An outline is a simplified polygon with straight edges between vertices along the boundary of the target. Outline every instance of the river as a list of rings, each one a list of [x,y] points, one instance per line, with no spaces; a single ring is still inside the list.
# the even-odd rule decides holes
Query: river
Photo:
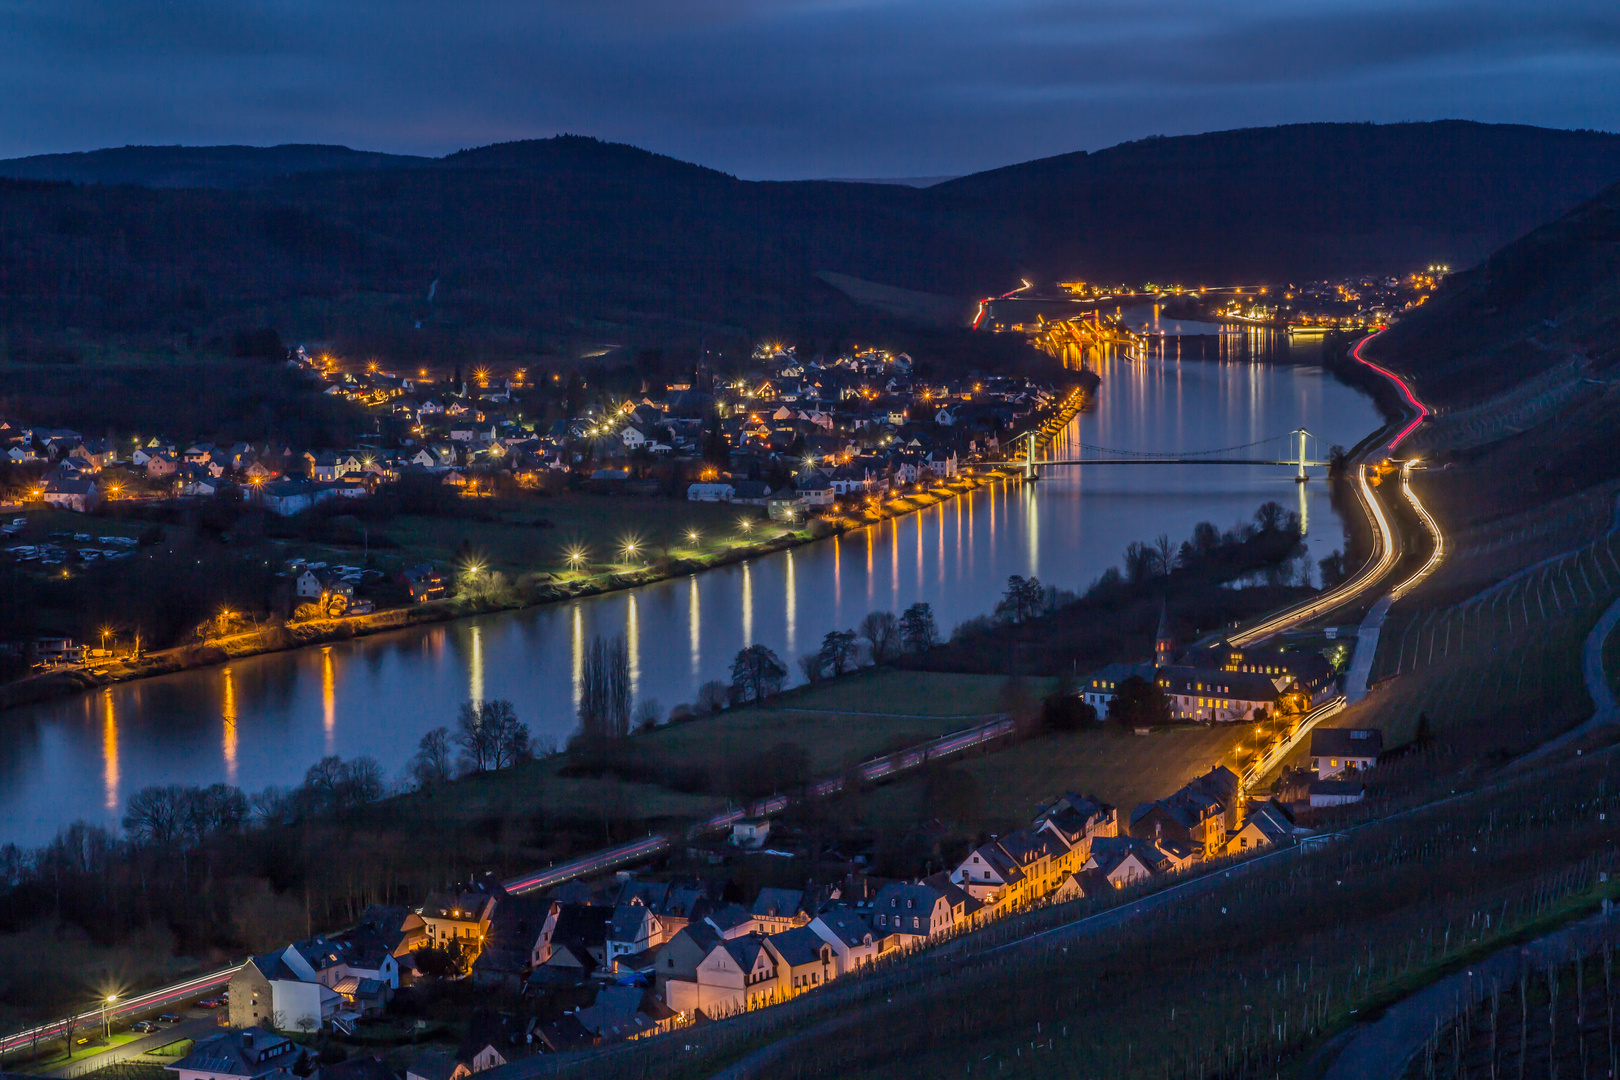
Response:
[[[1119,558],[1128,543],[1167,533],[1178,542],[1202,519],[1226,528],[1270,498],[1304,514],[1313,560],[1342,545],[1342,531],[1320,477],[1302,489],[1282,467],[1143,465],[1053,469],[1037,485],[997,485],[879,526],[686,578],[572,602],[418,628],[116,686],[0,715],[0,844],[40,845],[75,818],[115,827],[129,794],[149,784],[229,782],[250,792],[299,783],[306,768],[323,755],[372,755],[392,777],[401,773],[423,731],[453,723],[459,704],[469,698],[509,698],[540,741],[561,744],[573,726],[582,649],[593,634],[627,633],[635,694],[669,706],[692,701],[701,682],[726,678],[732,657],[747,642],[764,642],[792,666],[831,629],[852,628],[866,612],[929,601],[942,631],[993,608],[1009,574],[1035,575],[1048,584],[1079,590]],[[1074,419],[1050,456],[1073,457],[1079,444],[1143,451],[1188,451],[1235,446],[1304,426],[1330,444],[1352,445],[1381,422],[1370,402],[1316,366],[1320,342],[1293,345],[1270,333],[1158,339],[1145,360],[1107,364],[1095,409]]]

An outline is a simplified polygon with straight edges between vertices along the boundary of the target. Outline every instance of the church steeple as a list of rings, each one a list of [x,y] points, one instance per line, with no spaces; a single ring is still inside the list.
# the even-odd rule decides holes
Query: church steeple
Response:
[[[1175,652],[1175,641],[1168,622],[1167,603],[1161,603],[1161,613],[1156,632],[1154,648],[1156,665],[1162,668],[1172,664]]]

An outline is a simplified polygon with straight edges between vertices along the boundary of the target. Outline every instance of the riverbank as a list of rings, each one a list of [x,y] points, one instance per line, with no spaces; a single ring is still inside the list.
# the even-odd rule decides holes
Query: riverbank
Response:
[[[111,685],[220,665],[235,659],[335,643],[395,631],[500,612],[521,610],[634,588],[715,569],[791,549],[921,511],[991,484],[1022,482],[1018,473],[998,466],[983,473],[962,474],[880,501],[873,500],[851,513],[825,516],[773,537],[697,557],[665,559],[639,567],[616,566],[610,569],[569,571],[522,590],[511,588],[504,594],[460,597],[354,616],[283,623],[107,663],[103,666],[49,670],[0,686],[0,711],[48,701]],[[1076,402],[1061,422],[1066,423],[1080,407]]]

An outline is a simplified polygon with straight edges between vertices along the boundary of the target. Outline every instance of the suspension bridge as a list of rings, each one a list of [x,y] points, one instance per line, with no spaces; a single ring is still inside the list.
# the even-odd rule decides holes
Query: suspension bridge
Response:
[[[1332,462],[1322,459],[1321,440],[1306,429],[1300,428],[1287,433],[1240,445],[1207,450],[1184,452],[1160,452],[1123,450],[1080,443],[1070,444],[1080,456],[1060,458],[1037,458],[1040,431],[1032,431],[1019,436],[1025,446],[1025,457],[1003,463],[1020,467],[1028,480],[1038,479],[1042,469],[1060,466],[1126,465],[1220,465],[1290,467],[1296,470],[1295,481],[1303,483],[1309,479],[1307,468],[1328,468]],[[1310,456],[1311,443],[1315,443],[1316,457]]]

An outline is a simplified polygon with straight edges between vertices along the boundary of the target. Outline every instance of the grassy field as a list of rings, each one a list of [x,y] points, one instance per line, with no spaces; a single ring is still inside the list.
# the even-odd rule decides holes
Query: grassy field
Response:
[[[784,694],[766,707],[744,707],[692,722],[664,728],[645,739],[647,748],[671,757],[767,746],[780,741],[798,742],[810,753],[812,774],[828,775],[892,748],[918,743],[974,724],[1001,710],[1002,677],[883,670],[867,671]],[[1049,691],[1051,680],[1031,680],[1026,687],[1035,696]]]
[[[995,712],[1003,680],[990,677],[887,671],[865,673],[783,695],[768,708],[742,707],[630,738],[631,756],[675,760],[719,759],[754,748],[763,750],[781,741],[797,742],[809,751],[811,775],[827,775],[898,744],[912,744],[977,723],[975,714]],[[467,778],[433,792],[398,797],[376,807],[377,825],[393,836],[459,837],[460,859],[521,869],[538,856],[549,831],[544,822],[560,818],[601,822],[603,832],[592,841],[616,841],[626,822],[644,828],[705,818],[725,805],[723,796],[685,793],[654,784],[622,780],[610,773],[599,777],[563,775],[569,760],[560,756],[535,761],[499,773]],[[889,715],[851,716],[840,712],[851,709]],[[1048,689],[1042,681],[1027,685],[1034,694]]]
[[[76,1046],[71,1054],[59,1053],[29,1062],[22,1070],[25,1075],[52,1071],[75,1063],[144,1037],[139,1033],[127,1031],[113,1033],[110,1039],[101,1039],[101,1032],[99,1028],[90,1034],[89,1042],[82,1046]],[[86,1033],[81,1029],[77,1037],[85,1039]],[[56,1040],[58,1047],[61,1041]]]
[[[1050,734],[989,755],[968,758],[956,767],[975,781],[982,803],[982,826],[992,831],[1027,822],[1037,807],[1068,789],[1096,796],[1118,807],[1123,820],[1137,804],[1166,796],[1185,783],[1219,763],[1236,767],[1235,749],[1249,728],[1185,726],[1157,729],[1149,736],[1138,736],[1106,723],[1082,731]],[[874,789],[863,798],[862,815],[870,822],[916,824],[924,818],[924,780],[913,779]]]

